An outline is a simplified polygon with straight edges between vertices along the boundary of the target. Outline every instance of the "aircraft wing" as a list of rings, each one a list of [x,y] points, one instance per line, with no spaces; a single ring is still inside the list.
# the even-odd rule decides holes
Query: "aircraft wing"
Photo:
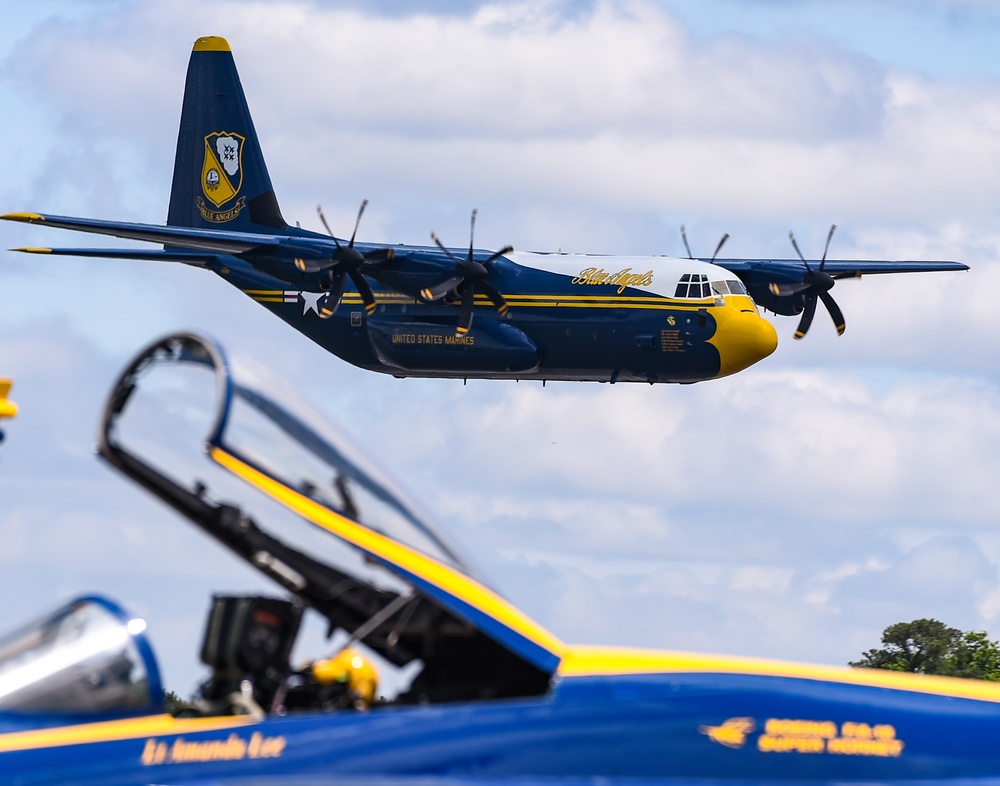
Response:
[[[864,260],[843,260],[829,259],[825,261],[823,269],[835,278],[859,277],[863,275],[917,272],[960,271],[969,269],[968,265],[953,261]],[[762,282],[766,284],[772,281],[796,281],[802,278],[804,266],[800,259],[716,259],[713,263],[736,273],[746,282],[748,278],[755,283]],[[809,260],[810,267],[819,268],[820,260]]]
[[[179,262],[193,266],[202,267],[219,257],[219,252],[211,252],[183,249],[159,250],[126,249],[116,248],[59,248],[25,247],[12,250],[32,254],[45,254],[59,256],[65,256],[152,261]]]
[[[220,253],[238,254],[265,247],[292,246],[296,248],[329,252],[336,247],[332,239],[276,234],[240,232],[212,229],[204,229],[91,219],[29,213],[10,213],[0,217],[0,219],[48,226],[161,244],[172,247]],[[119,250],[116,256],[127,256],[126,252]],[[69,248],[59,253],[70,253]]]
[[[757,304],[778,314],[795,315],[802,311],[801,297],[778,296],[774,288],[783,285],[796,285],[804,281],[808,270],[801,259],[715,259],[714,264],[731,271],[740,278]],[[869,260],[826,259],[821,269],[835,279],[850,278],[878,274],[951,271],[963,271],[969,269],[967,265],[953,261]],[[820,269],[821,260],[808,260],[808,267],[814,271]]]

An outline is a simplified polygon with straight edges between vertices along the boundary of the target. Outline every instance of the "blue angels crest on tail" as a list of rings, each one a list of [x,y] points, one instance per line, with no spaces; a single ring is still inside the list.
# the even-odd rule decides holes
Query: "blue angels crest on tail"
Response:
[[[227,208],[220,211],[213,211],[206,207],[205,202],[198,198],[198,209],[204,219],[214,223],[224,223],[235,219],[246,206],[246,198],[239,195],[243,179],[242,156],[245,137],[237,133],[214,132],[205,137],[205,155],[202,171],[202,188],[204,196],[216,208]]]

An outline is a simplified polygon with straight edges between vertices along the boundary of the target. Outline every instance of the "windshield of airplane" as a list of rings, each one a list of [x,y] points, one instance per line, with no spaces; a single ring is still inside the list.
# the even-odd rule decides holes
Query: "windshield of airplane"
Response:
[[[217,344],[201,337],[184,334],[152,346],[132,364],[132,372],[121,387],[128,392],[112,422],[115,440],[187,489],[203,483],[213,498],[224,502],[223,493],[246,498],[246,489],[210,471],[204,448],[218,448],[333,511],[468,574],[467,563],[377,465],[362,454],[347,436],[273,373],[248,358],[228,355]],[[295,546],[336,564],[343,564],[343,547],[339,540],[318,529],[306,537],[306,543],[296,534]]]
[[[712,287],[716,294],[725,296],[730,294],[750,297],[749,294],[742,282],[737,279],[722,281],[716,281],[712,283]]]
[[[102,598],[89,597],[74,601],[13,633],[0,639],[0,710],[77,713],[82,712],[107,712],[113,710],[146,711],[162,709],[163,695],[158,668],[144,635],[144,620],[131,618],[116,605]]]

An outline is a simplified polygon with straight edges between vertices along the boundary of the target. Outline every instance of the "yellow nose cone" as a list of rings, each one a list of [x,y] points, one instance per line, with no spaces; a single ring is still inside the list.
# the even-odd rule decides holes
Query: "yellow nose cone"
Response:
[[[720,357],[719,377],[736,373],[756,363],[774,352],[778,341],[776,330],[771,323],[753,312],[740,310],[728,306],[712,312],[717,321],[717,332],[710,341],[718,350]]]

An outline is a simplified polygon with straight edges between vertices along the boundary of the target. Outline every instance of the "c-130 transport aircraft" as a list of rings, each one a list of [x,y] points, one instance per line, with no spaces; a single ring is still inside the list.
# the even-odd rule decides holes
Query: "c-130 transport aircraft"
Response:
[[[832,228],[821,260],[806,260],[791,237],[798,259],[715,259],[726,236],[709,259],[649,257],[477,250],[447,248],[433,234],[434,246],[384,245],[355,242],[365,200],[349,241],[336,238],[319,211],[329,236],[288,225],[281,215],[228,42],[220,37],[202,37],[195,43],[188,70],[166,226],[29,213],[10,213],[1,218],[161,244],[163,249],[21,248],[23,252],[179,262],[212,270],[330,352],[359,367],[396,376],[691,383],[737,373],[771,354],[778,344],[775,329],[758,311],[759,306],[784,315],[802,314],[795,337],[805,336],[821,300],[841,334],[846,322],[830,291],[837,279],[877,273],[965,270],[967,265],[946,261],[827,260]]]

